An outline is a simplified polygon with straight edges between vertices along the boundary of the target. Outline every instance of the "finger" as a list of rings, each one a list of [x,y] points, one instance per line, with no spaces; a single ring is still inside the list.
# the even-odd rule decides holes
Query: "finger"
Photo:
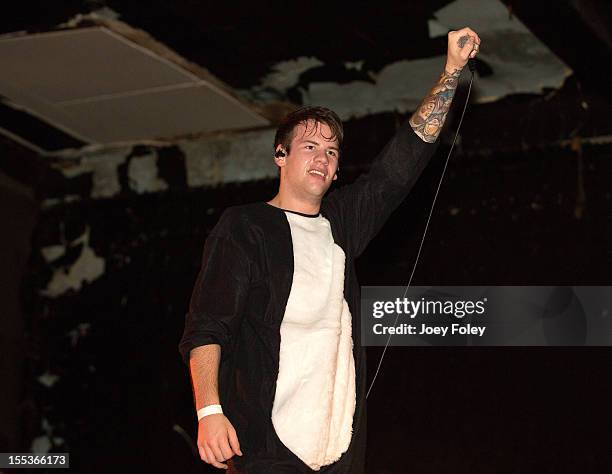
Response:
[[[227,469],[227,465],[221,463],[216,460],[214,455],[212,451],[209,446],[205,446],[206,451],[209,461],[210,459],[209,464],[213,465],[213,466],[218,468]]]
[[[220,447],[219,449],[218,441],[216,441],[208,445],[211,450],[216,460],[220,462],[225,460],[226,459],[221,451]]]
[[[477,33],[472,29],[469,27],[465,27],[465,28],[461,30],[464,34],[467,34],[471,36],[478,37]]]
[[[242,457],[242,453],[240,449],[240,445],[237,436],[236,432],[234,429],[230,429],[229,432],[229,437],[228,435],[230,445],[234,453]]]
[[[480,47],[478,43],[474,43],[476,44],[473,44],[473,49],[470,53],[470,58],[474,58],[479,53],[480,49]]]
[[[204,462],[209,463],[208,457],[204,448],[205,447],[199,446],[198,445],[198,450],[200,457]]]
[[[468,37],[468,39],[460,50],[459,54],[461,58],[465,60],[469,58],[474,49],[474,38],[472,37]]]
[[[469,34],[475,38],[475,40],[476,44],[480,44],[481,41],[480,38],[477,33],[470,29],[469,32]]]
[[[468,34],[466,35],[471,36],[475,38],[475,42],[479,45],[481,41],[479,36],[478,35],[475,31],[468,27],[466,27],[461,30],[458,31],[463,35]]]
[[[224,460],[230,459],[234,454],[228,442],[228,438],[223,438],[225,439],[220,440],[219,445],[220,450],[222,454]]]

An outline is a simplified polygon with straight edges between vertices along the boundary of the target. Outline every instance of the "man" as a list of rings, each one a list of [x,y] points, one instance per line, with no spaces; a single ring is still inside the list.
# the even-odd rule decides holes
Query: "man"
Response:
[[[201,270],[195,285],[179,350],[191,370],[198,420],[198,448],[202,460],[216,467],[244,473],[304,473],[314,471],[351,474],[364,472],[366,428],[365,405],[365,350],[360,346],[359,290],[354,263],[394,209],[404,199],[434,151],[463,67],[479,50],[480,38],[469,28],[448,33],[448,52],[445,71],[419,108],[386,146],[366,175],[324,197],[338,171],[343,134],[341,122],[333,112],[319,107],[305,107],[289,115],[279,126],[275,140],[275,161],[281,172],[278,194],[268,202],[228,208],[206,241]]]

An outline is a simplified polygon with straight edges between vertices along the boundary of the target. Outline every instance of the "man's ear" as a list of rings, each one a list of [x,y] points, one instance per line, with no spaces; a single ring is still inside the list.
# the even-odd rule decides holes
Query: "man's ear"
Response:
[[[334,173],[334,175],[332,179],[332,181],[334,181],[338,179],[337,173]]]
[[[285,158],[287,154],[282,145],[278,145],[276,149],[275,155],[274,158],[276,164],[280,167],[285,166],[286,162]]]

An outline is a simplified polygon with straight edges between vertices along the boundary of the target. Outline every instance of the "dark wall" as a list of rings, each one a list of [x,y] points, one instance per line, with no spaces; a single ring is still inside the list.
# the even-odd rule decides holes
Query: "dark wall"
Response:
[[[36,350],[28,359],[29,392],[40,418],[49,420],[46,430],[31,422],[24,437],[24,449],[34,436],[48,435],[56,451],[69,451],[76,472],[203,472],[205,468],[193,457],[188,436],[195,438],[195,417],[187,371],[176,351],[190,294],[199,267],[203,241],[225,206],[272,198],[276,184],[271,181],[189,190],[180,179],[166,192],[138,196],[126,187],[116,198],[103,200],[88,199],[47,208],[38,218],[24,294],[29,334]],[[557,472],[575,472],[577,458],[588,467],[600,465],[605,447],[597,434],[610,429],[600,421],[610,416],[609,353],[608,349],[428,349],[393,348],[389,352],[370,402],[368,472],[493,472],[529,472],[553,462]],[[606,177],[612,175],[609,146],[584,147],[582,159],[569,147],[494,156],[454,155],[449,166],[413,284],[609,284],[612,199]],[[362,284],[406,284],[448,147],[443,145],[417,186],[358,263]],[[83,245],[68,245],[65,255],[49,264],[39,250],[50,245],[72,241],[89,229],[89,246],[106,264],[101,277],[56,297],[41,296],[57,268],[70,268],[82,253]],[[340,184],[352,182],[397,123],[391,116],[374,121],[348,124],[346,157],[356,156],[344,166]],[[49,388],[35,379],[46,371],[60,378]],[[577,214],[579,159],[586,199],[580,199],[581,211]],[[371,348],[369,367],[371,376],[380,351]]]
[[[0,172],[0,237],[0,346],[1,350],[0,367],[0,452],[15,452],[20,445],[22,432],[21,423],[25,413],[24,394],[24,379],[23,375],[26,350],[24,331],[24,316],[22,307],[21,281],[26,273],[32,233],[38,211],[38,205],[31,189],[12,178]]]

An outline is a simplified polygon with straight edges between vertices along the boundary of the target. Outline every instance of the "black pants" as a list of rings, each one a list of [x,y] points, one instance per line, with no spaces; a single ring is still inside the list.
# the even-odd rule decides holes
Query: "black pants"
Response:
[[[316,472],[328,474],[363,474],[365,470],[366,439],[367,425],[365,413],[363,413],[359,427],[353,431],[353,435],[348,449],[338,461],[323,467],[318,471],[313,471],[281,442],[273,428],[267,433],[266,448],[265,452],[249,456],[244,450],[242,457],[234,456],[228,463],[228,474],[306,474]]]

